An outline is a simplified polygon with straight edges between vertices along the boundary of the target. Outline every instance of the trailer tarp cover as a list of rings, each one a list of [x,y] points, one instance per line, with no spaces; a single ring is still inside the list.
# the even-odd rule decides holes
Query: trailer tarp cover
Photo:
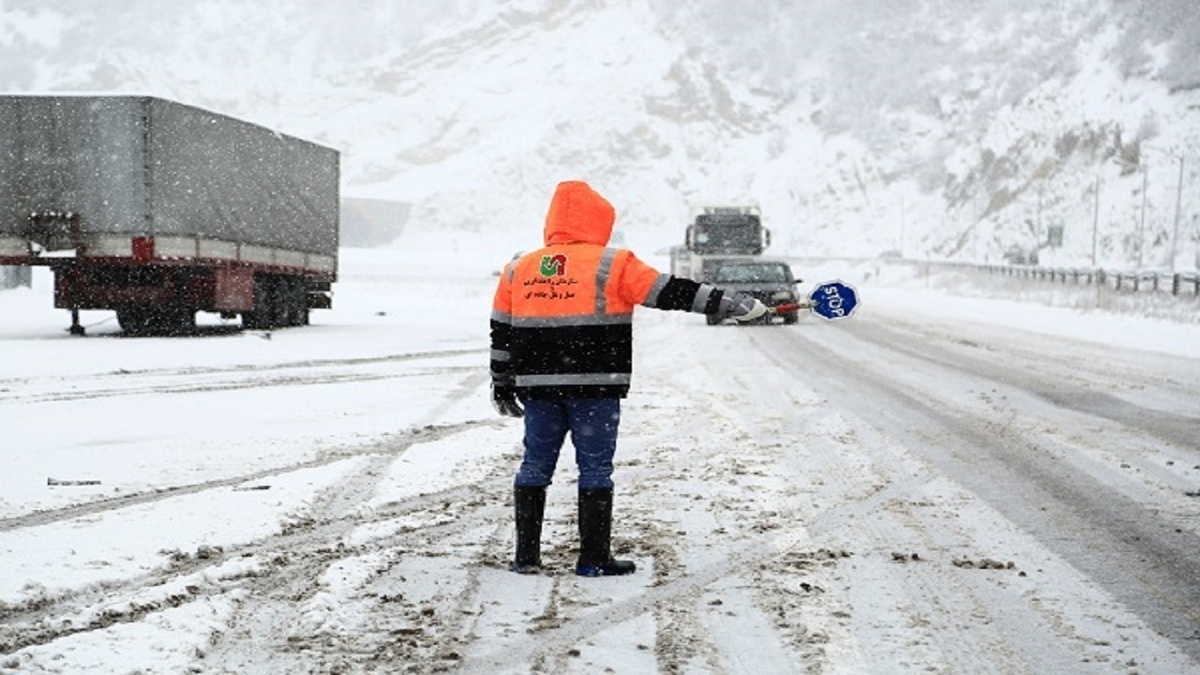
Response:
[[[132,236],[169,236],[220,240],[336,257],[338,241],[338,153],[331,149],[213,112],[157,98],[126,96],[0,96],[0,235],[30,236],[31,213],[75,212],[81,234],[128,234]],[[44,244],[52,248],[70,248],[61,233]]]

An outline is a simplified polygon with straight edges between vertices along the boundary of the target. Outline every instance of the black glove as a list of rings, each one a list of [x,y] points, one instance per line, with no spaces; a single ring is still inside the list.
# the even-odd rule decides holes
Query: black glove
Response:
[[[523,409],[517,399],[515,389],[510,386],[492,384],[492,401],[494,409],[502,416],[518,418],[523,417]]]

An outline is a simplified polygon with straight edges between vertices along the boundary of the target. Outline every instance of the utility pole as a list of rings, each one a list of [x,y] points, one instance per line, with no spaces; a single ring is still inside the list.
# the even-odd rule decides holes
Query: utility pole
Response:
[[[1141,271],[1144,261],[1143,255],[1144,243],[1144,235],[1147,201],[1148,178],[1149,166],[1143,168],[1143,179],[1140,221],[1138,233],[1137,260],[1137,270]]]
[[[1097,266],[1098,225],[1100,210],[1100,197],[1101,177],[1097,175],[1095,183],[1095,202],[1092,237],[1091,265],[1094,270]]]
[[[1038,191],[1038,200],[1036,221],[1035,225],[1034,248],[1033,252],[1037,263],[1040,263],[1040,252],[1041,244],[1040,240],[1042,229],[1043,193],[1044,189],[1044,185],[1039,182]]]
[[[1177,254],[1180,229],[1181,209],[1182,193],[1184,177],[1184,158],[1181,154],[1175,157],[1179,163],[1179,174],[1177,187],[1176,204],[1174,219],[1172,243],[1171,248],[1171,268],[1172,272],[1177,272]]]
[[[972,196],[972,235],[973,257],[973,263],[979,264],[979,220],[978,193]]]
[[[1176,204],[1170,250],[1170,264],[1172,272],[1177,271],[1177,260],[1179,234],[1181,219],[1185,159],[1184,155],[1145,144],[1141,144],[1143,148],[1163,154],[1179,162],[1179,172],[1176,196]]]

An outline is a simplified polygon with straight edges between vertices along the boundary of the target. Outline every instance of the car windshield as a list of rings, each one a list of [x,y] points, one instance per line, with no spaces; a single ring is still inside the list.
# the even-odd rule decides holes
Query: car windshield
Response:
[[[714,274],[714,282],[719,283],[788,283],[790,279],[786,266],[777,264],[725,264],[717,267]]]

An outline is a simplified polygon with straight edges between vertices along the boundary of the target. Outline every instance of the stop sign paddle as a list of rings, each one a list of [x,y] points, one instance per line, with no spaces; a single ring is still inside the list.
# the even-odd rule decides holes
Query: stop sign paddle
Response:
[[[812,303],[812,311],[829,321],[844,319],[850,317],[856,308],[858,303],[857,292],[853,287],[838,280],[821,283],[815,287],[809,297]]]

